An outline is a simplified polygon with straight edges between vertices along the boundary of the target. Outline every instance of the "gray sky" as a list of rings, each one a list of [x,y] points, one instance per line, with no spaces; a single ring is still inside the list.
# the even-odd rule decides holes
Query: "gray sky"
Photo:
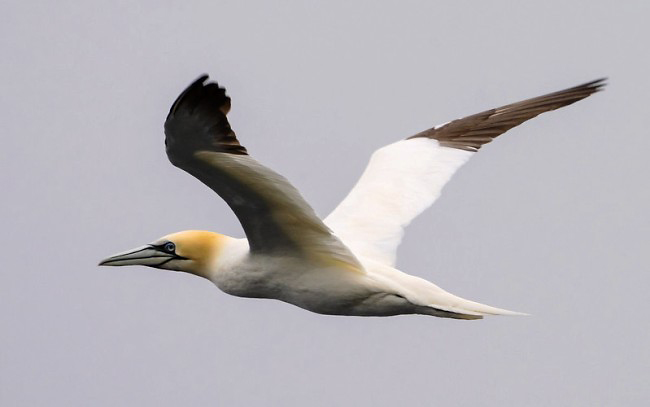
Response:
[[[650,141],[647,126],[650,60],[647,53],[649,2],[374,2],[243,2],[19,1],[4,2],[0,30],[0,110],[3,254],[0,282],[0,402],[2,406],[269,406],[371,406],[641,405],[650,401],[650,324],[648,320],[648,152]],[[141,268],[98,268],[99,259],[178,230],[197,228],[242,236],[236,217],[218,197],[193,178],[170,165],[164,153],[162,125],[171,102],[188,83],[205,71],[225,86],[234,100],[230,120],[241,141],[255,158],[287,176],[322,215],[326,215],[354,184],[373,149],[451,119],[606,76],[611,80],[605,91],[576,104],[535,118],[482,149],[448,184],[441,199],[409,228],[397,263],[402,270],[428,278],[457,295],[496,306],[532,313],[532,317],[455,321],[421,316],[369,318],[319,316],[277,301],[247,300],[226,296],[205,280],[188,275]]]

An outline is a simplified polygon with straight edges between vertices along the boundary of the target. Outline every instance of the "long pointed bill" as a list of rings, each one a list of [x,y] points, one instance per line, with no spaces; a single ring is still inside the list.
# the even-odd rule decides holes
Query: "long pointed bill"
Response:
[[[176,257],[175,255],[161,251],[150,245],[146,245],[140,247],[116,254],[103,260],[98,264],[101,266],[117,266],[140,265],[156,267],[161,266]]]

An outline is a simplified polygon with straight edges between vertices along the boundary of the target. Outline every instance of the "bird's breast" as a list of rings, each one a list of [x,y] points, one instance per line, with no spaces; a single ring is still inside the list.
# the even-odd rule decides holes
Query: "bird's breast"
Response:
[[[263,298],[269,298],[281,300],[315,312],[326,313],[339,313],[331,307],[347,307],[356,302],[371,295],[373,288],[364,283],[363,274],[350,272],[347,268],[327,267],[303,261],[299,259],[250,256],[243,261],[219,272],[212,279],[219,289],[229,294],[242,297]]]

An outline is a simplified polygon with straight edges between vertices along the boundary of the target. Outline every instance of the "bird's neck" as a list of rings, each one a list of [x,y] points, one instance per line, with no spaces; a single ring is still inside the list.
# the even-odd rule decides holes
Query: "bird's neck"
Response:
[[[197,270],[194,274],[201,276],[213,281],[221,274],[226,273],[234,269],[249,256],[249,247],[247,239],[239,239],[224,235],[218,235],[219,237],[215,242],[210,252],[210,256],[206,257],[204,261],[200,264]]]

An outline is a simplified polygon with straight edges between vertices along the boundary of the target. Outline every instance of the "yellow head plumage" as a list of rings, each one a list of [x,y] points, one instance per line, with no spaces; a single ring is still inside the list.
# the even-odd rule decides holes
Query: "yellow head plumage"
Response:
[[[176,247],[176,254],[184,258],[189,259],[189,263],[185,264],[184,269],[179,271],[185,271],[205,277],[207,277],[206,273],[214,263],[221,251],[225,242],[228,237],[214,232],[197,230],[189,230],[173,233],[165,236],[159,240],[162,242],[173,242]]]
[[[215,263],[229,237],[209,231],[189,230],[167,235],[151,243],[110,257],[102,261],[100,265],[118,266],[131,265],[144,265],[159,268],[186,272],[206,278],[210,278]]]

